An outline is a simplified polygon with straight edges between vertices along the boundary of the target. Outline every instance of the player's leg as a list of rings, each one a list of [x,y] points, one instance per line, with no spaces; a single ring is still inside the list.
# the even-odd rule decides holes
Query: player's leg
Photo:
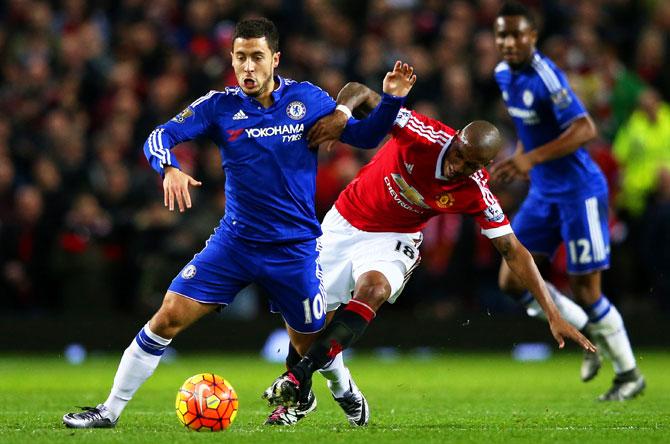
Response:
[[[354,385],[349,369],[344,364],[342,353],[338,353],[338,355],[329,363],[319,370],[322,376],[326,379],[328,388],[335,399],[343,398],[346,393],[351,390],[351,386]],[[332,310],[327,313],[327,325],[329,325],[336,313],[336,310]],[[289,363],[287,358],[287,369],[290,369],[298,363],[302,357],[298,355],[298,359]]]
[[[216,309],[217,305],[199,303],[172,292],[168,291],[165,296],[162,306],[146,325],[141,329],[123,354],[116,373],[111,391],[106,401],[95,408],[88,408],[84,412],[67,414],[62,418],[66,426],[74,428],[100,428],[113,427],[127,404],[139,388],[155,371],[166,348],[177,334],[204,315]]]
[[[598,398],[602,401],[615,400],[620,401],[632,399],[643,391],[646,384],[644,378],[638,369],[622,316],[617,309],[601,291],[600,278],[600,271],[583,275],[570,275],[570,282],[574,293],[587,309],[589,316],[589,323],[587,329],[597,344],[611,360],[616,375],[610,389]]]
[[[401,293],[414,268],[418,265],[420,258],[418,248],[422,240],[422,234],[364,233],[364,238],[356,242],[356,250],[352,255],[352,276],[355,283],[352,298],[337,312],[323,334],[320,336],[302,361],[305,365],[311,358],[316,369],[321,368],[340,352],[353,344],[363,335],[365,330],[383,304],[387,301],[393,303]]]
[[[332,208],[325,217],[322,226],[323,235],[318,239],[321,249],[319,256],[322,272],[322,281],[324,292],[328,295],[326,323],[330,322],[335,312],[333,311],[343,302],[331,295],[338,294],[350,294],[353,289],[353,280],[351,276],[351,262],[349,258],[349,250],[354,243],[350,236],[358,231],[342,218],[336,209]],[[272,424],[292,424],[293,422],[283,420],[285,412],[291,412],[292,407],[278,405],[265,423]],[[302,357],[290,341],[288,354],[286,360],[287,371],[299,362]],[[291,328],[287,323],[287,330],[291,336]],[[330,377],[337,377],[337,372],[333,372]],[[296,415],[292,418],[303,418],[305,417]],[[313,342],[314,337],[310,337],[311,341],[309,345]]]
[[[334,399],[343,411],[350,425],[355,426],[366,426],[370,418],[370,409],[367,401],[363,393],[356,384],[349,370],[345,365],[342,353],[338,353],[330,362],[319,371],[327,380],[327,384]]]
[[[271,393],[268,399],[281,399],[272,395],[288,395],[288,401],[293,397],[289,390],[282,390],[282,384],[301,387],[310,381],[313,373],[326,365],[338,355],[341,351],[350,346],[361,337],[383,303],[392,298],[391,303],[400,294],[406,280],[419,259],[417,248],[421,241],[421,235],[401,235],[389,233],[367,233],[369,241],[360,241],[357,246],[359,252],[353,262],[353,277],[356,282],[353,297],[346,306],[335,314],[332,321],[311,347],[300,363],[291,369],[284,378],[294,380],[282,381],[280,377],[271,388],[279,389],[279,393]]]
[[[320,243],[314,240],[289,245],[275,246],[267,252],[260,266],[263,275],[259,282],[271,295],[271,311],[280,313],[284,318],[292,349],[289,353],[287,364],[301,358],[299,354],[305,352],[325,325],[326,314],[325,297],[321,279],[322,274],[319,258]],[[295,390],[292,402],[281,403],[277,401],[277,406],[264,423],[270,425],[293,425],[316,409],[317,403],[309,381],[304,384],[301,391]]]
[[[342,353],[338,353],[336,357],[319,371],[327,381],[327,385],[334,399],[343,410],[350,424],[356,426],[362,426],[367,425],[370,415],[370,411],[365,397],[354,381],[349,369],[345,366]],[[299,362],[302,357],[290,343],[286,363],[286,367],[288,371]],[[336,311],[332,311],[328,313],[327,324],[331,321]],[[277,410],[276,408],[271,416],[276,414]]]
[[[67,414],[62,418],[67,427],[84,428],[109,427],[114,426],[126,405],[144,381],[149,378],[156,368],[165,349],[176,335],[204,315],[213,311],[220,306],[230,303],[239,290],[248,284],[248,279],[240,278],[245,273],[236,262],[238,249],[229,245],[222,239],[212,237],[208,242],[204,249],[189,262],[171,283],[160,309],[140,331],[124,352],[115,377],[112,389],[108,398],[104,403],[84,412]]]
[[[323,233],[321,238],[322,250],[320,255],[323,272],[323,283],[326,294],[327,310],[327,326],[331,322],[338,308],[350,300],[355,284],[353,274],[353,260],[356,255],[358,243],[366,237],[365,233],[355,228],[338,213],[334,206],[326,216],[322,225]],[[343,356],[340,352],[332,361],[319,370],[322,376],[326,379],[328,387],[334,399],[342,409],[350,424],[356,426],[366,426],[370,416],[370,410],[364,395],[355,383],[349,370],[344,363]],[[292,367],[298,362],[294,362],[288,368]]]
[[[283,410],[286,405],[303,405],[311,395],[312,376],[315,371],[323,369],[330,385],[348,386],[348,390],[342,391],[340,396],[334,395],[336,401],[341,405],[351,424],[358,425],[366,425],[369,419],[369,410],[365,398],[352,380],[342,360],[342,351],[350,346],[362,335],[378,309],[389,297],[391,287],[383,274],[377,271],[370,271],[365,273],[358,279],[353,299],[333,316],[332,320],[323,332],[314,342],[302,359],[287,372],[275,381],[264,394],[265,398]]]
[[[371,270],[362,274],[356,281],[353,298],[347,303],[345,307],[335,314],[332,321],[323,333],[315,342],[303,359],[303,364],[293,368],[307,370],[310,374],[300,374],[298,378],[309,378],[313,372],[308,368],[313,367],[314,371],[321,368],[343,350],[350,346],[361,337],[369,324],[374,318],[380,307],[387,301],[391,294],[391,286],[384,273],[376,270]],[[306,366],[307,361],[311,361],[311,366]]]
[[[644,390],[644,379],[638,370],[621,314],[601,291],[601,271],[609,267],[609,235],[607,194],[585,198],[579,205],[567,204],[561,209],[561,218],[563,222],[562,232],[568,253],[568,271],[573,294],[586,309],[589,316],[588,332],[605,355],[610,356],[616,375],[611,389],[598,399],[603,400],[623,400],[632,398]]]
[[[589,197],[579,206],[569,205],[562,212],[562,217],[565,221],[564,234],[568,251],[568,270],[572,292],[585,308],[589,316],[588,332],[598,345],[611,359],[616,375],[612,388],[598,399],[603,400],[624,400],[633,398],[644,390],[645,382],[636,365],[635,359],[622,317],[617,309],[601,291],[601,270],[609,267],[609,244],[607,195]]]
[[[281,404],[277,405],[266,419],[265,425],[289,426],[294,424],[303,419],[312,412],[316,410],[317,404],[317,400],[311,388],[311,381],[302,385],[304,389],[299,393],[295,391],[296,402]],[[313,342],[318,333],[307,334],[299,333],[286,323],[287,331],[290,339],[289,346],[289,350],[286,361],[287,371],[292,366],[298,363],[302,357],[298,349],[306,351]]]
[[[115,419],[119,417],[127,404],[139,388],[154,372],[166,348],[175,336],[206,314],[215,310],[219,305],[202,303],[187,298],[174,292],[168,291],[159,310],[142,329],[124,352],[115,377],[112,389],[108,398],[103,404],[112,414]]]
[[[327,385],[334,399],[343,410],[350,424],[356,426],[362,426],[367,425],[370,415],[370,411],[365,397],[354,381],[348,368],[345,366],[342,353],[338,353],[336,357],[319,371],[327,381]],[[281,405],[276,408],[268,418],[266,423],[270,424],[275,423],[284,423],[282,413],[287,412],[291,412],[291,408]],[[297,364],[303,358],[296,350],[290,342],[286,362],[287,371]],[[331,321],[336,311],[330,311],[327,315],[327,325]],[[296,421],[305,417],[305,415],[300,416],[294,415]]]

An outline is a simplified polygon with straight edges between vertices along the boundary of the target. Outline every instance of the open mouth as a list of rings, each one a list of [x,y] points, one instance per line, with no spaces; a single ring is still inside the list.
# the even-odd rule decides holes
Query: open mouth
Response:
[[[244,87],[249,89],[253,88],[256,84],[255,80],[248,78],[247,78],[243,80]]]

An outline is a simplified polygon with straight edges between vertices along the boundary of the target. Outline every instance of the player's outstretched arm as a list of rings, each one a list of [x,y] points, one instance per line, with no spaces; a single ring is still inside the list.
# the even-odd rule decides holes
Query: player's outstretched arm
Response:
[[[170,211],[174,211],[174,204],[176,200],[180,212],[184,212],[186,208],[191,208],[192,204],[188,186],[202,186],[201,182],[196,180],[187,174],[176,168],[172,167],[166,167],[163,183],[164,195],[164,204]]]
[[[546,287],[539,271],[530,253],[518,240],[514,234],[509,234],[491,239],[495,247],[499,251],[510,268],[522,281],[525,286],[539,303],[547,317],[551,331],[560,348],[564,348],[564,338],[568,337],[578,344],[585,350],[595,352],[597,348],[575,328],[562,318]]]
[[[338,106],[335,112],[319,120],[310,130],[307,137],[311,147],[315,147],[329,140],[336,140],[340,138],[346,143],[363,148],[375,148],[390,129],[402,103],[416,81],[416,77],[412,66],[396,61],[393,70],[387,73],[383,82],[384,97],[381,97],[363,85],[355,83],[348,84],[338,95]],[[366,114],[366,109],[374,108],[364,120],[351,119],[351,110],[357,108]]]
[[[307,135],[310,148],[316,148],[322,143],[328,141],[334,141],[339,139],[345,127],[350,116],[354,112],[363,117],[367,116],[381,101],[381,96],[363,84],[356,82],[349,82],[339,92],[337,98],[337,107],[334,112],[320,119],[312,126]]]

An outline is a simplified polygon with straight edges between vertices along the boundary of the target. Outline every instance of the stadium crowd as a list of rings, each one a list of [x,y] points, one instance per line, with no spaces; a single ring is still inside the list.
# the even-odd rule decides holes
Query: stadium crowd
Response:
[[[494,121],[507,137],[507,157],[515,146],[515,134],[492,75],[499,60],[492,32],[493,20],[502,2],[498,0],[304,0],[176,0],[62,1],[8,0],[0,5],[0,225],[0,310],[33,315],[57,311],[153,310],[159,305],[167,283],[203,244],[224,211],[225,199],[218,149],[209,142],[187,142],[174,151],[184,169],[204,185],[193,192],[194,208],[183,214],[170,213],[163,206],[161,179],[148,165],[140,148],[152,129],[210,90],[236,84],[230,58],[231,38],[237,19],[265,15],[280,29],[281,75],[315,83],[334,96],[347,81],[358,81],[374,88],[396,59],[414,65],[419,79],[408,99],[409,106],[458,128],[475,118]],[[670,309],[670,1],[597,0],[588,2],[528,0],[541,22],[540,48],[563,69],[599,126],[600,136],[587,147],[608,178],[611,194],[612,268],[605,276],[606,292],[624,311]],[[398,304],[401,309],[413,308],[428,316],[445,317],[464,311],[519,311],[497,288],[498,256],[470,219],[453,214],[432,219],[424,233],[423,262]],[[352,149],[339,143],[321,152],[317,183],[317,208],[321,219],[339,193],[374,153]],[[528,186],[517,181],[510,185],[492,184],[505,211],[512,216]],[[563,270],[557,265],[552,272],[558,287],[566,288]]]

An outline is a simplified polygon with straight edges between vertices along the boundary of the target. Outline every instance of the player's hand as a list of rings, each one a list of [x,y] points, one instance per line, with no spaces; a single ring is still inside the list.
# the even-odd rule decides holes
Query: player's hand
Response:
[[[348,118],[344,113],[338,110],[336,110],[330,114],[318,120],[309,131],[307,135],[308,144],[310,148],[317,148],[322,143],[331,140],[338,140],[347,124]]]
[[[383,92],[389,94],[399,97],[405,97],[409,92],[415,83],[416,81],[416,75],[414,75],[414,67],[400,61],[396,61],[392,71],[387,73],[383,82]]]
[[[203,184],[187,174],[174,167],[166,167],[163,183],[164,193],[164,204],[170,211],[174,211],[174,203],[176,198],[178,206],[180,212],[184,212],[186,208],[192,208],[190,194],[188,189],[189,185],[194,186],[200,186]]]
[[[520,178],[526,180],[528,179],[528,174],[534,165],[527,153],[518,153],[502,161],[492,168],[492,177],[494,181],[499,181],[507,184],[516,178]]]
[[[566,337],[574,341],[584,350],[590,352],[596,352],[597,348],[581,333],[564,319],[559,317],[558,319],[550,320],[549,324],[551,332],[561,349],[564,347]]]

